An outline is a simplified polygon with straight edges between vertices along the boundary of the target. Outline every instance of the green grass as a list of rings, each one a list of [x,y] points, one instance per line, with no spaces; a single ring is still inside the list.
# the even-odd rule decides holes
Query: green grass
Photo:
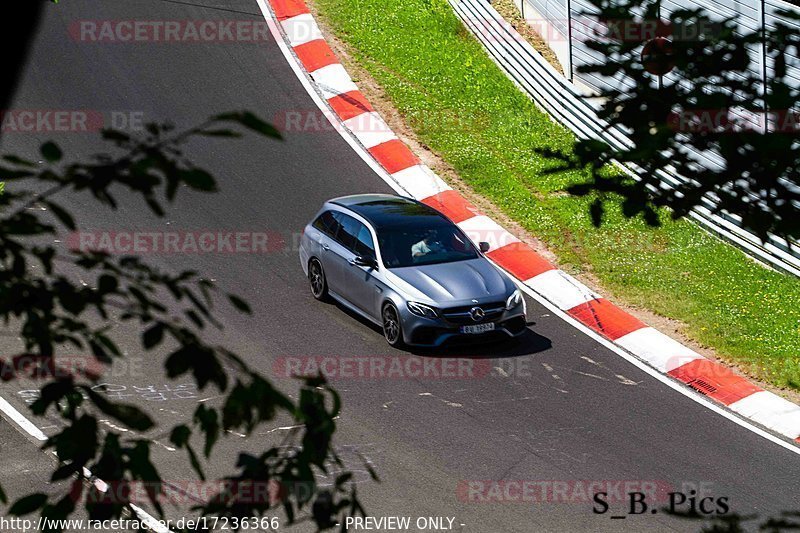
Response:
[[[752,375],[781,387],[800,389],[800,280],[760,267],[736,249],[719,241],[687,221],[673,222],[662,212],[663,227],[651,229],[641,219],[626,219],[616,207],[609,206],[604,225],[598,229],[592,225],[587,209],[592,198],[576,198],[561,192],[566,186],[584,179],[576,173],[549,175],[543,172],[554,164],[534,152],[538,147],[570,152],[574,141],[571,133],[547,119],[504,75],[460,23],[445,0],[313,0],[322,17],[347,44],[355,61],[373,76],[422,141],[454,168],[465,182],[540,239],[557,255],[561,266],[570,272],[590,272],[602,285],[607,296],[686,323],[685,333]]]

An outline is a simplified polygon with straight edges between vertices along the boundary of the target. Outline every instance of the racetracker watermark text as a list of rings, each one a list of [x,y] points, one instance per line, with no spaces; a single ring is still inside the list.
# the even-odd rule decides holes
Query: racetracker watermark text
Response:
[[[271,42],[272,40],[268,23],[263,20],[230,20],[218,19],[196,20],[152,20],[130,19],[128,20],[76,20],[69,25],[68,32],[72,40],[83,43],[251,43]]]
[[[430,358],[415,356],[280,356],[273,361],[273,374],[278,377],[315,376],[321,374],[330,380],[343,379],[469,379],[487,377],[493,369],[491,361],[486,359],[458,358]]]
[[[268,231],[236,231],[226,230],[186,231],[84,231],[71,233],[67,239],[67,245],[70,249],[82,252],[104,252],[110,254],[124,254],[217,253],[266,253],[275,252],[285,249],[285,241],[280,233]]]
[[[145,130],[145,115],[143,111],[117,111],[53,109],[10,109],[0,111],[0,132],[4,134],[49,133],[94,133],[106,128],[131,132],[141,132]]]

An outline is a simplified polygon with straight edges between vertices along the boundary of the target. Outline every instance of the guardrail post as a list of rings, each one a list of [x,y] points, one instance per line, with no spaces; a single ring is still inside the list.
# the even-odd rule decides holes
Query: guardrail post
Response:
[[[762,60],[762,91],[764,118],[764,133],[769,133],[769,110],[767,102],[767,86],[768,82],[767,75],[767,49],[766,26],[766,0],[760,0],[761,14],[761,34],[762,40],[761,44]]]
[[[596,110],[583,98],[578,90],[561,75],[551,71],[551,67],[541,55],[527,52],[526,44],[507,42],[508,46],[498,46],[494,37],[481,30],[482,25],[487,26],[499,16],[488,0],[449,0],[459,18],[484,47],[501,69],[518,82],[521,88],[556,120],[571,130],[578,138],[600,138],[613,146],[622,145],[627,146],[630,142],[623,132],[614,127],[606,128],[597,117]],[[784,245],[771,234],[766,244],[762,244],[760,238],[742,227],[741,220],[726,213],[715,214],[716,199],[707,196],[702,199],[702,204],[688,215],[702,226],[734,244],[756,260],[800,278],[800,244],[793,240],[791,248]],[[659,178],[667,187],[674,188],[684,178],[674,174],[671,168],[656,172]],[[638,178],[636,165],[622,169],[634,179]],[[569,7],[568,20],[572,19],[571,0],[564,0]],[[764,7],[766,0],[756,0]],[[479,8],[477,12],[471,9],[475,7]],[[531,75],[535,72],[545,75]]]
[[[573,50],[572,27],[572,19],[571,0],[567,0],[567,30],[568,48],[569,70],[569,81],[573,83]]]

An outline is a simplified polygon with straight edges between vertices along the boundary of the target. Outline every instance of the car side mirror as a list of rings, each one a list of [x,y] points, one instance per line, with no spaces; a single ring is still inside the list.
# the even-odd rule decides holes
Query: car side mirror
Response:
[[[490,247],[489,243],[487,242],[479,242],[479,248],[482,253],[485,253],[489,251]]]
[[[353,264],[359,266],[370,267],[376,269],[378,268],[377,262],[374,258],[357,255],[353,260]]]

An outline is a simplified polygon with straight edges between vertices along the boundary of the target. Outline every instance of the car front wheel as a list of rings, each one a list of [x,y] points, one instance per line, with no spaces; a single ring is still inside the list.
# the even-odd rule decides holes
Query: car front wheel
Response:
[[[398,348],[404,345],[403,341],[401,325],[399,314],[397,310],[393,304],[386,304],[383,309],[382,316],[383,332],[387,342],[392,346]]]
[[[318,259],[315,258],[310,261],[309,266],[308,275],[312,293],[315,299],[323,301],[327,299],[328,293],[328,289],[327,282],[322,264]]]

